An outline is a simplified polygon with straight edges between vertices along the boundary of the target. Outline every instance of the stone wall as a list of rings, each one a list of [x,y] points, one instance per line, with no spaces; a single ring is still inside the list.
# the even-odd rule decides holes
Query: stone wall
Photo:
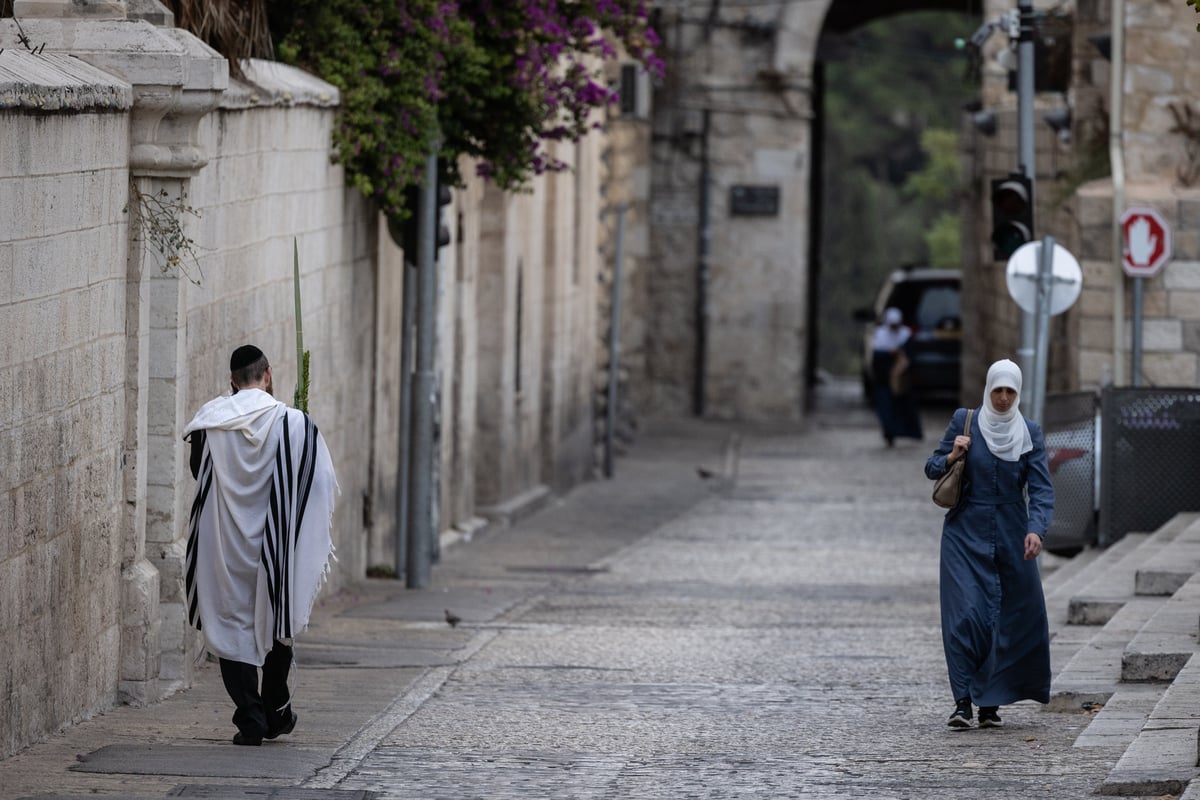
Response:
[[[660,26],[666,37],[668,76],[655,98],[650,250],[655,269],[648,281],[650,315],[647,357],[649,409],[652,413],[685,414],[696,408],[713,417],[752,419],[796,419],[803,413],[805,400],[805,356],[809,334],[807,317],[812,58],[827,3],[793,4],[781,2],[756,5],[752,13],[733,7],[708,16],[685,2],[665,11]],[[760,215],[736,213],[731,198],[739,185],[777,192],[777,210]],[[701,253],[700,219],[706,204],[709,221],[707,279]],[[699,341],[707,341],[706,353],[697,355]],[[701,192],[706,168],[709,192]],[[707,288],[707,304],[697,302]]]
[[[0,59],[0,201],[0,413],[0,756],[116,700],[121,638],[122,536],[125,363],[125,316],[128,171],[126,148],[110,144],[129,141],[130,86],[74,59],[49,55],[35,57],[7,47]]]
[[[511,503],[521,504],[533,493],[545,493],[538,436],[541,428],[542,335],[545,323],[542,302],[544,284],[546,179],[538,178],[529,193],[510,195],[488,185],[480,205],[480,251],[477,305],[479,359],[477,417],[479,449],[475,465],[476,497],[482,514],[504,517]]]
[[[375,212],[329,160],[337,97],[333,87],[295,70],[264,62],[243,63],[247,81],[229,81],[225,59],[159,15],[158,24],[124,18],[121,2],[103,6],[105,19],[88,17],[69,3],[54,1],[52,18],[22,20],[25,31],[49,48],[43,57],[24,53],[10,20],[0,20],[0,209],[0,464],[0,682],[0,757],[112,702],[147,703],[188,684],[201,639],[185,623],[182,570],[193,485],[181,432],[200,404],[228,390],[228,354],[241,343],[254,342],[271,358],[277,396],[290,403],[297,379],[292,246],[298,246],[305,349],[311,352],[310,410],[330,446],[341,490],[333,524],[338,557],[326,592],[362,577],[371,564],[394,562],[400,378],[404,260]],[[502,520],[591,475],[597,342],[604,139],[598,135],[556,153],[574,169],[536,179],[528,193],[507,194],[473,179],[444,211],[454,241],[439,252],[437,530],[474,530],[483,514]]]

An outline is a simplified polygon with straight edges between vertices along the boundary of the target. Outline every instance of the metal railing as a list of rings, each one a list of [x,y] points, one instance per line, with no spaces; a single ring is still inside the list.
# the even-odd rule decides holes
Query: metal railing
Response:
[[[1109,387],[1099,394],[1084,392],[1051,394],[1046,399],[1044,430],[1051,474],[1056,494],[1054,521],[1046,541],[1047,550],[1069,552],[1090,545],[1107,547],[1132,531],[1153,531],[1181,512],[1200,511],[1200,387],[1168,388]]]
[[[1107,546],[1131,531],[1154,531],[1177,513],[1200,510],[1200,387],[1168,388],[1109,388],[1102,393],[1101,479],[1098,545]]]

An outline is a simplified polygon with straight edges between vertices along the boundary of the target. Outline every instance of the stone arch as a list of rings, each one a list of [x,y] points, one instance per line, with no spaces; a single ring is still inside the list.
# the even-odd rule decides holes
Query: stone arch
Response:
[[[971,15],[978,15],[982,13],[982,4],[980,0],[909,0],[905,3],[894,0],[832,0],[826,13],[823,30],[836,33],[844,32],[880,18],[918,11],[935,10],[956,11]]]

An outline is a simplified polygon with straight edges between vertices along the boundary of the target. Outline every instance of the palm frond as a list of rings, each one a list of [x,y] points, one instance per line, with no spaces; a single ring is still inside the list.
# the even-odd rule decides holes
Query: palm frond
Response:
[[[167,0],[175,16],[177,26],[189,31],[229,59],[231,74],[235,77],[242,77],[239,61],[246,58],[273,58],[273,46],[268,21],[267,0]]]

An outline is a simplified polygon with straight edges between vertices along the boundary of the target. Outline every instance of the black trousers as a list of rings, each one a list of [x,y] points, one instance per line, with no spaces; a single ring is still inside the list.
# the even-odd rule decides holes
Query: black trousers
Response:
[[[221,658],[219,662],[224,685],[236,707],[232,721],[245,738],[260,738],[283,727],[290,719],[291,710],[288,677],[293,657],[293,648],[276,640],[272,649],[267,655],[262,668],[261,694],[259,683],[259,668],[255,665]]]

